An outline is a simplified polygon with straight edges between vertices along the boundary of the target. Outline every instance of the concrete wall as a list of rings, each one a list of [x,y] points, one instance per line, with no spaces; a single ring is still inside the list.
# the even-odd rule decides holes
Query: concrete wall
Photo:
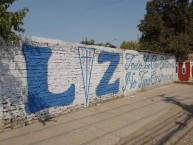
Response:
[[[176,67],[177,81],[180,82],[191,82],[192,84],[193,80],[193,62],[191,61],[187,61],[182,63],[178,63],[177,62]]]
[[[0,73],[1,77],[0,82],[0,128],[8,129],[32,123],[36,120],[44,121],[50,117],[53,117],[70,111],[77,108],[88,106],[95,102],[122,96],[128,96],[142,90],[148,89],[173,82],[175,79],[175,56],[154,54],[145,52],[129,51],[124,51],[120,49],[116,49],[93,46],[85,46],[78,44],[68,43],[56,40],[33,37],[32,38],[23,40],[23,44],[8,45],[1,48],[2,51],[0,59]]]

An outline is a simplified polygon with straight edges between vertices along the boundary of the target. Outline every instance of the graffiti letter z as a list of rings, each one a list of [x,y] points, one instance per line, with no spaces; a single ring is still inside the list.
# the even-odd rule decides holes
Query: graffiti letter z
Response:
[[[119,90],[119,83],[120,79],[118,78],[114,83],[110,84],[109,83],[109,82],[111,79],[119,63],[120,59],[120,55],[117,53],[103,52],[99,54],[98,61],[99,64],[103,63],[107,61],[110,61],[111,62],[108,68],[105,73],[96,89],[96,95],[99,96],[105,95],[111,93],[117,93]]]

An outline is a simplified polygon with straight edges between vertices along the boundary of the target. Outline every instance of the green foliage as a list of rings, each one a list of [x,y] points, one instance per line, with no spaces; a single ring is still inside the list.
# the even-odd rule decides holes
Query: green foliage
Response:
[[[93,39],[89,40],[88,41],[86,37],[85,40],[84,40],[79,43],[86,45],[95,45],[95,41]]]
[[[104,44],[102,43],[95,43],[95,40],[91,39],[92,40],[88,40],[86,37],[85,40],[84,40],[79,43],[86,45],[92,45],[101,46],[113,48],[115,48],[117,47],[108,42]]]
[[[139,42],[135,41],[123,41],[121,44],[120,48],[124,49],[135,50],[139,51],[140,50],[140,46]]]
[[[19,38],[19,36],[15,33],[18,32],[22,32],[22,33],[26,30],[22,27],[23,25],[23,19],[28,11],[28,9],[26,8],[24,8],[18,11],[14,12],[9,12],[8,9],[15,1],[16,0],[1,0],[0,3],[0,37],[8,42],[11,41],[18,40]]]
[[[189,50],[193,50],[193,1],[185,0],[153,0],[148,2],[147,1],[146,9],[147,13],[144,17],[144,20],[141,20],[141,22],[138,26],[139,30],[143,33],[140,39],[140,44],[142,48],[141,49],[167,53],[172,53],[178,55],[180,54],[185,55],[187,54]]]
[[[108,42],[104,44],[103,45],[103,46],[112,48],[116,48],[116,46],[115,46],[109,42]],[[97,43],[96,45],[98,45]]]

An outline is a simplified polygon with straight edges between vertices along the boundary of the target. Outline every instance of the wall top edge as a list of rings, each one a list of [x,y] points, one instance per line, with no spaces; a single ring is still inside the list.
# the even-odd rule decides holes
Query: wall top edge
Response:
[[[22,44],[25,44],[34,46],[47,47],[62,46],[66,45],[64,46],[77,47],[81,47],[94,48],[107,51],[115,52],[119,53],[117,52],[123,51],[122,49],[118,48],[111,48],[102,46],[90,45],[86,45],[78,43],[70,42],[66,42],[61,40],[48,38],[33,36],[25,36],[23,37],[22,38]]]

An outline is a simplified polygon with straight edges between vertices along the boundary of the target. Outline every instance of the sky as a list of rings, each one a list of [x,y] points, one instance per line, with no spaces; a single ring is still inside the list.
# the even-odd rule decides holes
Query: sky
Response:
[[[140,33],[138,30],[137,26],[144,17],[145,13],[146,13],[145,9],[147,0],[18,0],[10,7],[9,11],[16,11],[24,7],[28,7],[29,11],[24,19],[24,27],[26,30],[25,35],[42,37],[63,40],[63,41],[80,43],[84,38],[90,39],[94,39],[96,43],[104,43],[109,42],[118,47],[122,41],[138,40]]]

